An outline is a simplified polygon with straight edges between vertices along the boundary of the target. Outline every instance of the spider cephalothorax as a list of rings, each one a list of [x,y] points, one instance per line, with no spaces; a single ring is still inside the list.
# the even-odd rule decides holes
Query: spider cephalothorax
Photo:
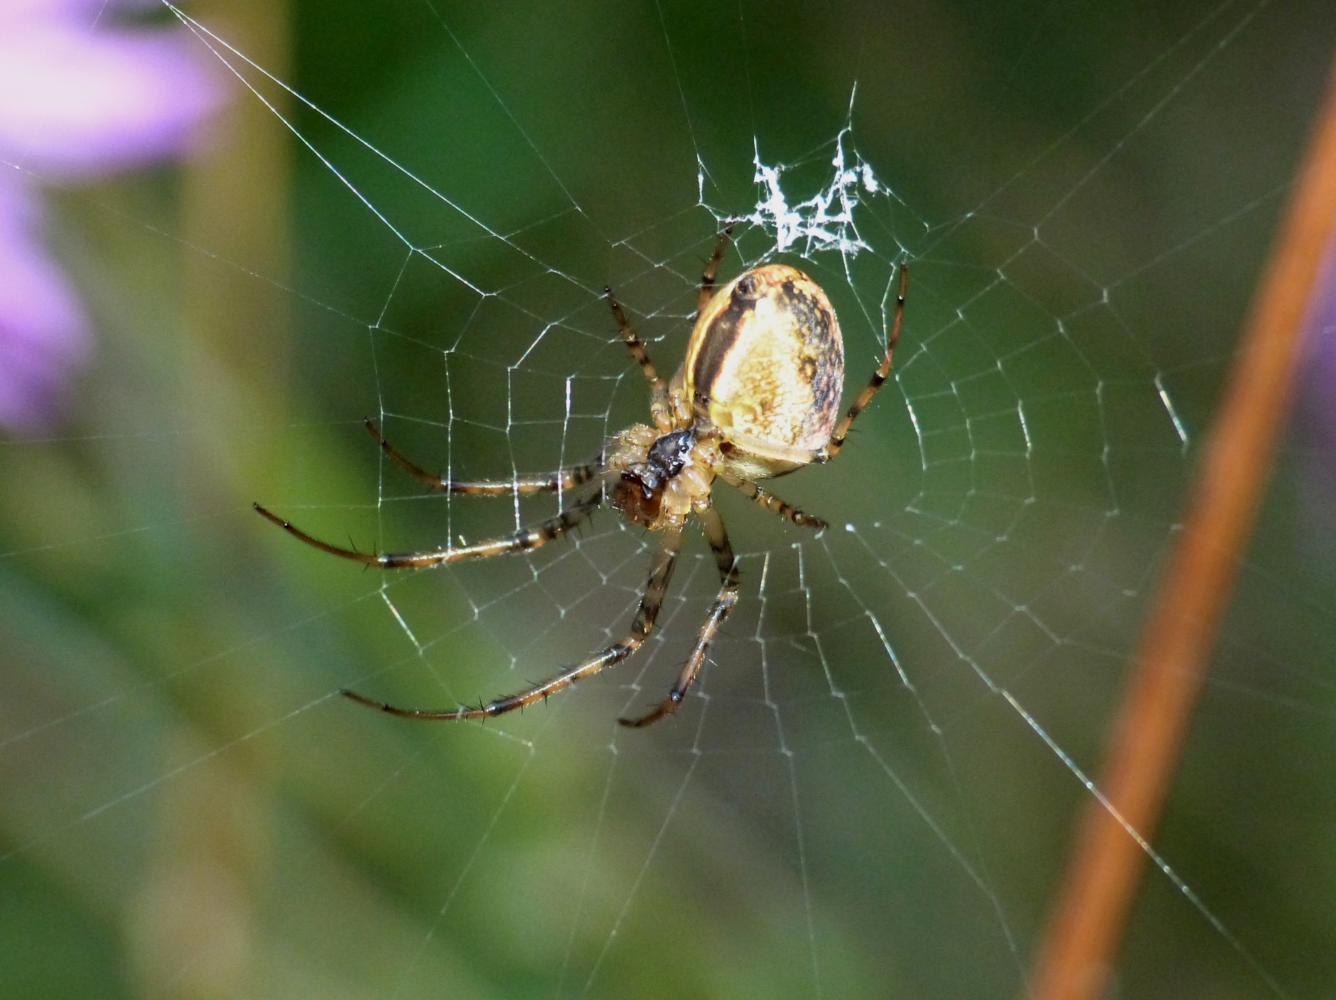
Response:
[[[392,447],[369,420],[365,424],[390,459],[437,492],[500,496],[556,491],[577,499],[539,526],[482,542],[409,553],[367,554],[318,540],[256,504],[257,512],[303,541],[326,552],[383,569],[430,566],[531,550],[567,533],[606,501],[627,519],[658,534],[660,541],[637,613],[625,637],[530,689],[474,707],[418,709],[396,707],[345,689],[347,697],[391,714],[419,719],[452,720],[486,718],[529,705],[625,659],[638,649],[655,627],[688,518],[699,518],[716,560],[722,583],[692,650],[668,696],[650,712],[622,724],[644,726],[675,711],[698,674],[714,638],[738,600],[739,575],[724,523],[711,502],[716,478],[797,525],[822,528],[825,521],[798,510],[761,488],[756,481],[831,460],[843,447],[851,425],[888,377],[903,316],[907,273],[902,265],[895,313],[881,363],[842,419],[838,416],[844,369],[842,337],[834,309],[822,289],[801,270],[775,263],[751,269],[715,292],[715,277],[730,236],[725,229],[704,271],[697,301],[697,315],[682,368],[665,384],[610,288],[606,295],[624,342],[650,383],[652,424],[636,424],[614,436],[592,462],[550,474],[499,481],[458,481],[430,474]]]
[[[618,436],[607,462],[610,471],[620,472],[618,479],[610,486],[612,506],[629,519],[651,529],[661,528],[666,495],[670,494],[666,516],[681,519],[690,507],[692,495],[708,490],[709,481],[713,478],[700,461],[693,462],[693,452],[696,447],[696,436],[691,429],[676,430],[658,437],[647,425],[636,425]],[[690,465],[692,470],[685,479],[677,479]],[[653,441],[646,448],[643,443],[646,437]]]

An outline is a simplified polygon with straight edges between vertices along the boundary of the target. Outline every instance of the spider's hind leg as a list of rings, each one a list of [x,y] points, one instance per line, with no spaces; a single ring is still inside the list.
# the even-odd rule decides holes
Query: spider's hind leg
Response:
[[[586,463],[541,475],[516,477],[510,480],[455,480],[427,471],[413,462],[384,438],[376,424],[369,418],[364,418],[363,425],[388,458],[411,476],[421,482],[431,491],[448,493],[493,496],[525,495],[547,492],[569,491],[587,482],[596,476],[602,468],[602,455],[598,456]]]
[[[886,348],[882,361],[864,388],[835,428],[828,443],[821,452],[820,462],[831,461],[843,447],[854,421],[870,403],[889,376],[903,321],[908,287],[908,266],[901,262],[897,296],[893,320],[887,335]]]

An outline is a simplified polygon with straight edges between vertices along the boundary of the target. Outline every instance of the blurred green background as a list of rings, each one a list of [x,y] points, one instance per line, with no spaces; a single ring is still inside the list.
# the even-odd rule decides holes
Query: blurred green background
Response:
[[[58,435],[0,441],[0,769],[0,982],[4,996],[1007,997],[1020,995],[1086,791],[1012,701],[1081,769],[1094,774],[1133,645],[1336,41],[1326,4],[1037,3],[489,5],[245,2],[197,4],[201,57],[226,63],[234,98],[206,154],[180,170],[48,191],[58,211],[53,243],[98,315],[98,354]],[[618,636],[634,605],[652,542],[605,513],[577,541],[513,560],[387,579],[305,548],[253,515],[256,499],[331,541],[408,548],[511,531],[553,502],[428,497],[382,462],[358,422],[367,414],[423,465],[500,478],[580,460],[647,407],[598,292],[614,283],[665,370],[681,358],[699,270],[724,215],[753,211],[753,157],[783,165],[795,201],[827,181],[836,134],[851,120],[848,142],[888,186],[855,216],[865,253],[805,257],[841,312],[852,387],[875,364],[894,262],[913,260],[913,288],[896,377],[837,464],[783,480],[782,493],[835,525],[817,539],[721,496],[747,585],[700,688],[677,719],[641,733],[618,729],[615,717],[665,693],[716,585],[708,550],[692,536],[655,644],[635,660],[538,710],[477,726],[417,725],[362,710],[335,695],[342,685],[411,705],[447,704],[510,692]],[[1225,933],[1159,872],[1147,875],[1113,981],[1114,997],[1228,997],[1336,995],[1336,822],[1332,496],[1322,493],[1315,429],[1299,421],[1287,438],[1156,845]],[[745,223],[725,273],[769,254],[774,234]]]

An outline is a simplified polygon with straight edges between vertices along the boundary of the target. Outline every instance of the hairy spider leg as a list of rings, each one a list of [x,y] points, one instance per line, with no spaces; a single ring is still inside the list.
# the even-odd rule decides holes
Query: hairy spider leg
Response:
[[[537,527],[524,528],[512,534],[482,541],[473,544],[403,553],[360,552],[354,549],[337,546],[314,537],[256,503],[252,505],[257,513],[300,540],[324,552],[380,569],[393,569],[435,566],[532,550],[564,535],[587,518],[602,504],[602,491],[594,496],[572,505],[557,515],[541,522]]]
[[[734,224],[729,224],[721,232],[711,256],[704,268],[698,291],[697,306],[696,314],[693,318],[693,325],[698,321],[701,314],[714,294],[717,272],[723,256],[730,242]]]
[[[632,357],[637,361],[651,388],[651,413],[655,426],[664,433],[673,429],[672,413],[667,385],[656,369],[643,342],[628,319],[619,300],[610,286],[605,288],[605,297],[617,323],[621,337]],[[733,227],[730,223],[721,233],[703,272],[698,292],[697,319],[712,295],[719,266],[730,240]]]
[[[715,557],[722,581],[720,589],[700,629],[696,644],[681,671],[667,698],[646,714],[633,719],[623,718],[618,720],[622,725],[636,728],[650,725],[669,715],[675,713],[698,675],[706,659],[710,645],[738,601],[740,588],[738,567],[722,518],[712,507],[698,513]]]
[[[598,456],[588,462],[542,475],[524,476],[509,480],[453,480],[427,471],[413,462],[383,438],[376,424],[369,418],[364,418],[364,426],[387,457],[413,477],[435,492],[492,496],[525,495],[547,492],[563,492],[571,490],[593,479],[602,470],[602,455]]]
[[[346,689],[339,692],[354,701],[386,713],[407,718],[432,721],[452,721],[488,718],[522,708],[548,697],[631,656],[651,633],[661,609],[680,546],[681,529],[665,532],[661,538],[636,615],[626,636],[549,679],[523,691],[497,699],[475,708],[460,706],[454,709],[414,709],[395,706]]]
[[[883,360],[866,385],[834,430],[818,461],[830,461],[837,455],[844,445],[853,422],[869,404],[889,376],[891,370],[893,355],[899,340],[905,308],[909,272],[907,264],[901,262],[896,303],[892,325],[887,337],[886,348]]]
[[[718,477],[728,485],[744,494],[749,499],[773,513],[800,526],[810,527],[818,531],[827,527],[827,522],[822,518],[804,512],[764,489],[754,481],[738,476],[724,468],[718,471]]]
[[[666,383],[658,373],[643,343],[628,320],[622,307],[611,288],[605,287],[605,297],[617,322],[622,339],[633,358],[637,361],[650,385],[651,393],[651,414],[655,425],[662,433],[672,429],[671,410]]]

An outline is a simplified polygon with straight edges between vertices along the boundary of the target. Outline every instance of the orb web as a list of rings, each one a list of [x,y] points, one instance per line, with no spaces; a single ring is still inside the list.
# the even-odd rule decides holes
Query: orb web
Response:
[[[384,456],[358,424],[364,414],[412,460],[449,478],[510,480],[584,462],[617,430],[648,417],[648,393],[601,295],[612,284],[663,374],[681,362],[701,271],[722,226],[735,226],[720,276],[779,259],[800,265],[829,293],[845,328],[849,400],[881,358],[902,264],[912,277],[895,371],[836,462],[773,481],[774,492],[831,523],[816,535],[718,491],[743,578],[742,598],[677,718],[640,733],[615,724],[665,695],[719,585],[709,547],[691,530],[655,633],[636,657],[536,708],[475,726],[419,726],[363,711],[336,696],[342,686],[408,706],[449,707],[518,691],[626,633],[656,540],[604,510],[575,534],[528,554],[422,572],[362,573],[290,542],[264,564],[275,607],[246,625],[249,647],[189,655],[166,677],[111,685],[108,697],[19,726],[9,746],[36,745],[85,718],[105,725],[145,693],[203,695],[221,682],[275,692],[241,722],[195,729],[172,764],[155,758],[17,829],[10,866],[189,789],[205,790],[209,763],[271,744],[287,784],[265,920],[273,950],[359,990],[406,997],[448,986],[466,994],[633,995],[657,988],[723,996],[786,990],[803,996],[1020,994],[1078,807],[1095,797],[1101,742],[1233,348],[1255,269],[1287,183],[1304,115],[1275,127],[1273,153],[1227,146],[1266,114],[1271,91],[1251,92],[1274,35],[1296,31],[1272,4],[1196,6],[1141,38],[1126,24],[1109,24],[1108,57],[1083,74],[1096,26],[1030,7],[978,26],[930,18],[918,37],[797,4],[786,28],[751,6],[693,14],[656,3],[609,20],[528,10],[483,16],[428,2],[387,14],[421,49],[407,80],[372,78],[356,104],[328,78],[366,66],[364,56],[320,47],[332,17],[309,25],[318,70],[294,82],[229,36],[226,23],[162,2],[290,146],[297,167],[299,241],[316,263],[283,289],[298,328],[287,386],[313,418],[264,422],[299,458],[253,491],[317,536],[392,551],[474,542],[529,526],[574,502],[575,493],[487,498],[430,494]],[[1296,719],[1329,739],[1331,690],[1317,651],[1294,639],[1322,616],[1320,595],[1281,553],[1263,548],[1243,565],[1243,608],[1227,622],[1193,753],[1159,839],[1134,831],[1154,870],[1128,948],[1129,985],[1187,961],[1201,983],[1246,983],[1237,995],[1303,994],[1309,916],[1288,946],[1264,934],[1267,892],[1236,898],[1259,865],[1276,887],[1295,875],[1273,839],[1245,851],[1250,807],[1267,773],[1230,755],[1233,734],[1286,743],[1264,766],[1294,761]],[[959,80],[916,50],[927,39],[981,45],[990,30],[1015,36]],[[815,37],[812,87],[778,69],[794,37]],[[220,263],[248,287],[269,281],[241,261]],[[275,680],[265,662],[278,647],[298,672]],[[590,51],[618,53],[604,69],[587,66]],[[946,92],[981,109],[946,113]],[[1216,171],[1223,148],[1235,154],[1228,181]],[[263,529],[237,517],[229,533]]]

